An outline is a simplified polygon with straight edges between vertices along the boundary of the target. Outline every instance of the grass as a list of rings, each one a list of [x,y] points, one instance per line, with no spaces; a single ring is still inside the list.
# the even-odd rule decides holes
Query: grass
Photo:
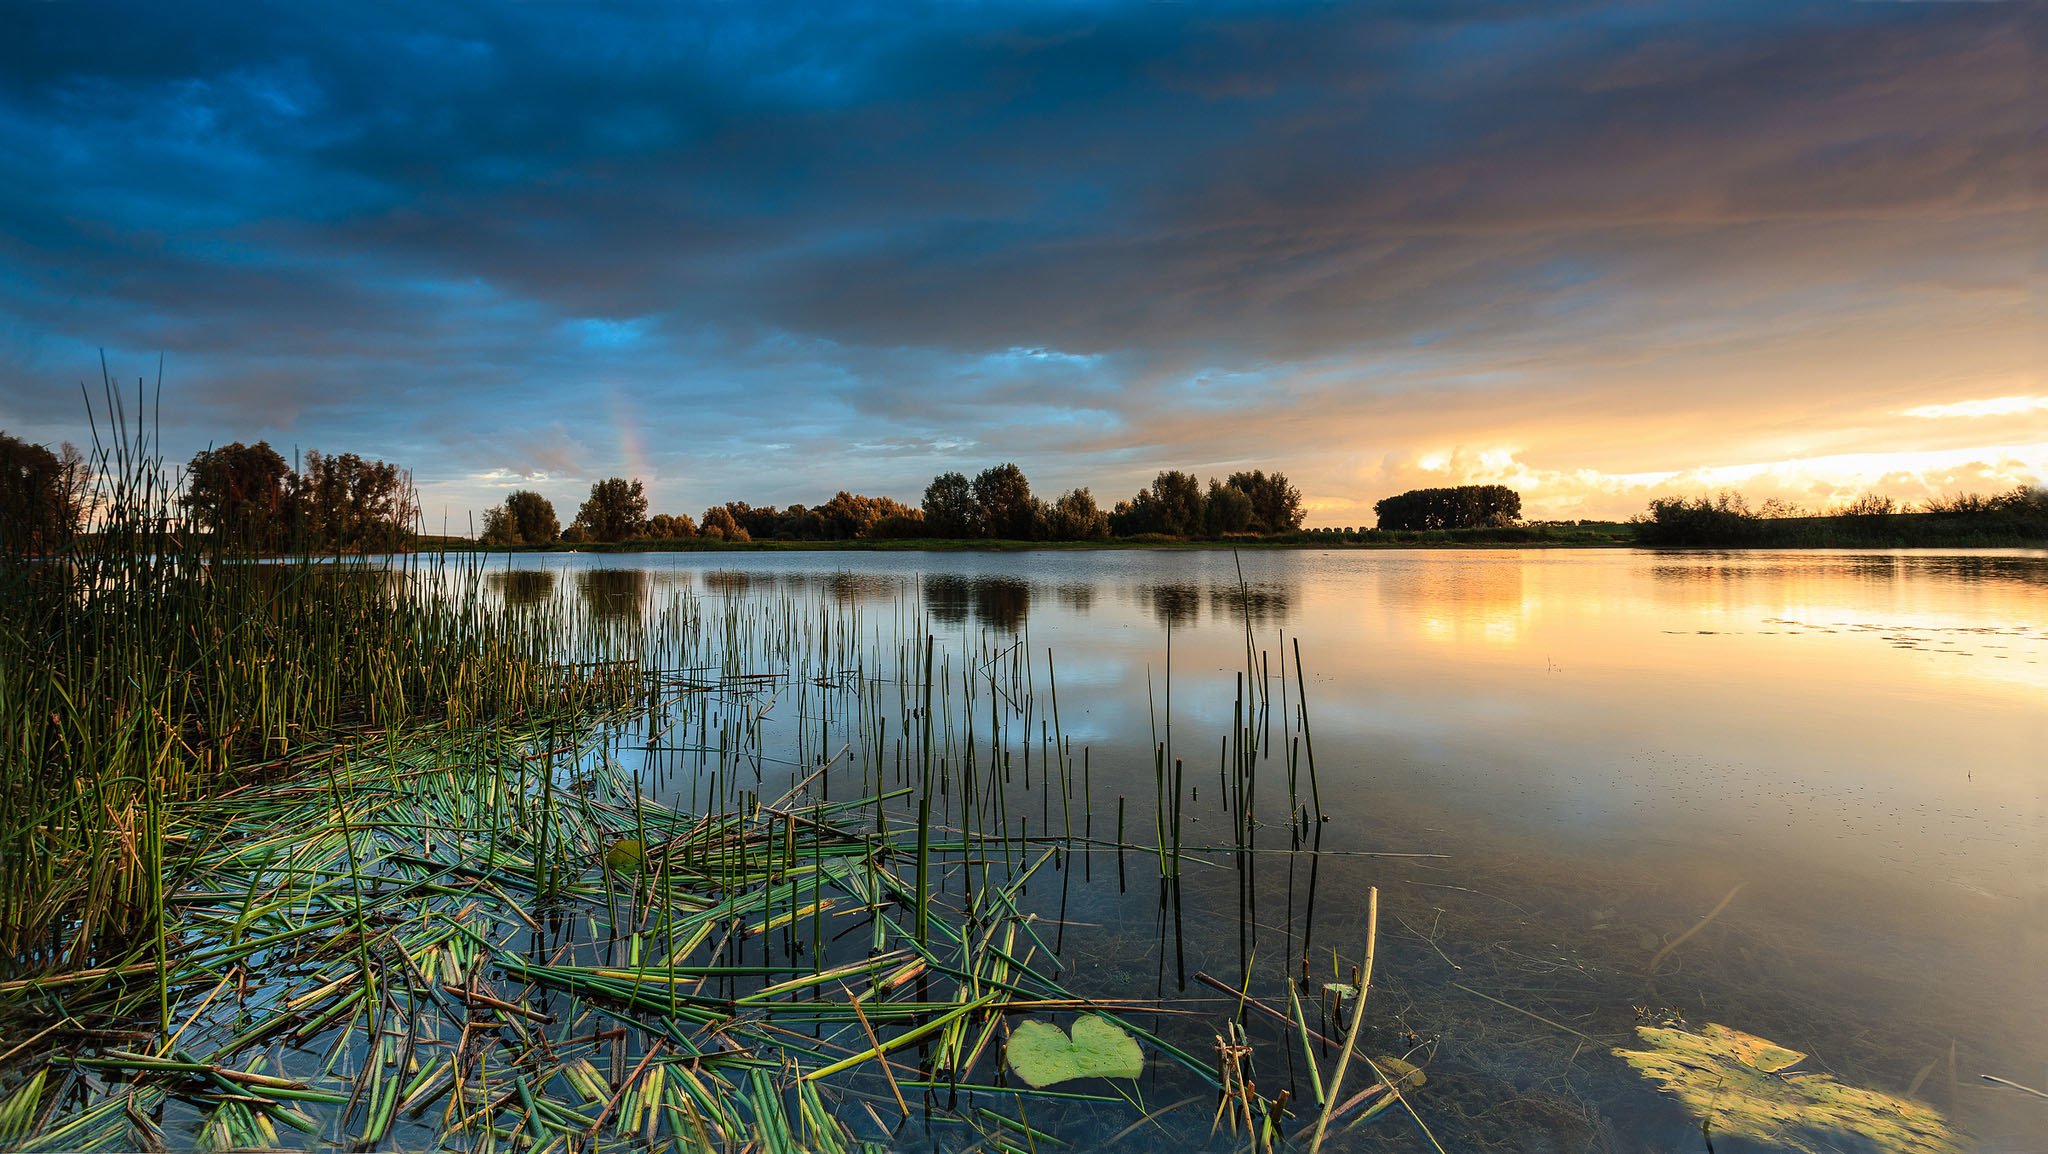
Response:
[[[1151,845],[1125,844],[1122,795],[1115,842],[1093,838],[1095,759],[1062,731],[1054,659],[996,631],[937,643],[920,600],[830,604],[739,582],[717,598],[659,597],[645,582],[596,573],[572,587],[445,561],[300,558],[257,564],[212,555],[180,533],[171,478],[109,397],[95,528],[71,555],[0,571],[0,1149],[270,1148],[283,1144],[503,1149],[844,1150],[894,1143],[912,1122],[951,1133],[947,1148],[1040,1149],[1068,1134],[1167,1126],[1144,1099],[1226,1094],[1246,1142],[1269,1149],[1302,1108],[1248,1080],[1252,1046],[1239,1019],[1213,1060],[1201,1054],[1198,999],[1104,995],[1071,985],[1063,956],[1068,888],[1103,856],[1158,861],[1160,958],[1178,946],[1182,863],[1202,860],[1239,873],[1241,947],[1257,948],[1248,878],[1257,854],[1301,851],[1315,779],[1306,705],[1254,650],[1249,604],[1236,721],[1220,752],[1232,832],[1226,845],[1183,844],[1184,760],[1173,753],[1170,657]],[[1146,1047],[1145,1079],[1039,1092],[1010,1082],[1002,1050],[1014,1019],[1084,1011],[1109,1016]],[[1257,846],[1259,767],[1285,759],[1289,851]],[[1283,687],[1277,743],[1266,686]]]

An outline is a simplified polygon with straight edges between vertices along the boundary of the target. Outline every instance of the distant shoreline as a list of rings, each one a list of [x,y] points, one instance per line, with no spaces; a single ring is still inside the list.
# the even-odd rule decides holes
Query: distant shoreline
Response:
[[[818,540],[773,539],[738,543],[697,539],[538,545],[484,545],[462,538],[422,538],[417,551],[495,554],[546,553],[631,554],[635,553],[868,552],[1002,553],[1028,551],[1192,551],[1230,549],[1264,550],[1515,549],[1701,548],[1742,551],[1802,549],[1916,549],[1999,548],[2048,549],[2048,528],[2032,522],[1918,513],[1871,517],[1790,518],[1747,522],[1741,539],[1716,539],[1705,534],[1674,541],[1639,532],[1636,523],[1610,522],[1438,531],[1312,531],[1269,537],[1206,539],[1124,538],[1090,541],[1046,541],[935,538]]]

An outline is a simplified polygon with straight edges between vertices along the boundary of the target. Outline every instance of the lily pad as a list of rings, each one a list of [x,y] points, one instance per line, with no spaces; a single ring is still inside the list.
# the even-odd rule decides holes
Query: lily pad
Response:
[[[1139,1045],[1126,1030],[1100,1015],[1083,1014],[1074,1021],[1071,1036],[1055,1024],[1035,1020],[1025,1021],[1013,1031],[1005,1051],[1010,1068],[1033,1088],[1042,1088],[1079,1077],[1109,1077],[1136,1078],[1143,1073],[1144,1058]]]
[[[1845,1084],[1826,1074],[1785,1072],[1807,1056],[1759,1037],[1710,1023],[1697,1033],[1677,1028],[1637,1027],[1647,1050],[1616,1049],[1614,1053],[1680,1101],[1713,1130],[1777,1145],[1800,1154],[1819,1154],[1839,1148],[1835,1139],[1853,1135],[1890,1154],[1957,1154],[1960,1141],[1937,1111],[1920,1102]]]
[[[645,858],[645,848],[641,839],[625,838],[612,843],[605,851],[605,862],[610,869],[615,872],[633,871],[642,868]]]

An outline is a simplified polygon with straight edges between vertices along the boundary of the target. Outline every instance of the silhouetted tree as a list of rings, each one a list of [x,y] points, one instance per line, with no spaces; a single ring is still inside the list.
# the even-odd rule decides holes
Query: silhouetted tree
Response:
[[[250,446],[239,442],[196,453],[187,466],[184,508],[191,521],[209,534],[215,547],[226,550],[264,552],[279,550],[287,540],[291,499],[288,482],[293,473],[285,460],[264,441]]]
[[[1235,486],[1221,483],[1211,478],[1205,502],[1205,525],[1208,535],[1214,537],[1250,531],[1254,527],[1255,513],[1252,498],[1246,491]]]
[[[1276,471],[1269,475],[1261,470],[1232,473],[1224,484],[1243,493],[1250,499],[1252,509],[1251,530],[1264,533],[1294,532],[1300,528],[1304,518],[1301,491],[1289,483],[1285,475]]]
[[[1120,504],[1119,513],[1112,518],[1113,528],[1121,535],[1152,533],[1183,537],[1200,535],[1206,527],[1206,503],[1200,481],[1191,474],[1175,470],[1159,472],[1148,488],[1139,492],[1130,502]]]
[[[1028,481],[1022,470],[1012,462],[985,469],[973,481],[973,496],[983,534],[991,537],[1016,540],[1030,540],[1038,535],[1037,506],[1032,497]]]
[[[593,484],[589,497],[580,508],[575,522],[592,541],[613,542],[632,540],[644,534],[648,504],[641,481],[614,477]]]
[[[1377,502],[1378,527],[1383,530],[1434,530],[1505,527],[1520,519],[1521,504],[1518,492],[1500,484],[1412,490]]]
[[[1108,515],[1098,507],[1089,489],[1082,487],[1062,494],[1049,508],[1045,515],[1048,536],[1057,540],[1100,540],[1110,535]]]
[[[922,509],[926,531],[934,537],[957,538],[976,535],[978,531],[978,512],[971,484],[963,473],[947,472],[935,477],[924,493]]]
[[[0,432],[0,555],[32,555],[53,552],[63,547],[77,531],[82,519],[90,471],[76,448],[66,442],[58,453]]]
[[[289,487],[294,507],[294,534],[302,548],[379,551],[403,548],[411,539],[418,509],[408,477],[397,466],[348,453],[332,456],[309,450],[301,471],[292,477]]]
[[[561,534],[561,527],[553,504],[538,492],[519,490],[509,494],[502,505],[486,512],[483,539],[486,544],[525,544],[536,545],[553,544]]]

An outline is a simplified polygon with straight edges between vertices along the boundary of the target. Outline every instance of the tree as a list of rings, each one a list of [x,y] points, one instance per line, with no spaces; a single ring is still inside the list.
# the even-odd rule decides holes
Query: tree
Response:
[[[738,522],[728,506],[714,506],[707,509],[700,521],[698,531],[700,536],[707,539],[743,543],[752,540],[748,530]]]
[[[1006,463],[985,470],[974,479],[972,491],[983,535],[1002,539],[1028,540],[1038,536],[1038,507],[1032,497],[1028,480],[1022,470],[1013,463]]]
[[[1098,507],[1089,488],[1083,487],[1062,494],[1045,513],[1048,536],[1056,540],[1099,540],[1109,536],[1109,516]]]
[[[874,536],[876,528],[884,520],[892,518],[923,518],[920,512],[888,497],[869,497],[842,490],[824,505],[813,511],[823,522],[824,536],[833,539],[860,539]]]
[[[1294,532],[1300,528],[1305,517],[1300,490],[1290,484],[1284,474],[1277,472],[1267,474],[1260,470],[1232,473],[1224,484],[1243,493],[1249,498],[1252,508],[1251,529],[1264,533]]]
[[[538,492],[519,490],[509,493],[502,505],[486,512],[483,540],[488,545],[542,545],[555,543],[561,533],[561,527],[553,504]]]
[[[934,537],[957,538],[975,535],[978,531],[978,511],[969,479],[960,472],[947,472],[935,477],[925,491],[922,504],[923,517],[927,531]]]
[[[603,542],[627,541],[641,536],[645,529],[648,504],[641,481],[614,477],[599,481],[592,486],[589,497],[579,509],[576,521],[592,541]]]
[[[696,525],[687,514],[658,514],[649,519],[647,532],[649,537],[660,540],[676,540],[692,538],[697,535]]]
[[[49,553],[61,548],[79,529],[90,475],[78,450],[68,443],[62,446],[61,456],[40,445],[29,443],[0,432],[0,555],[29,555]]]
[[[1520,497],[1516,491],[1500,484],[1412,490],[1377,502],[1378,527],[1383,530],[1434,530],[1502,527],[1513,524],[1520,516]]]
[[[285,460],[264,441],[251,446],[237,442],[195,454],[186,467],[187,487],[183,502],[188,518],[210,536],[216,548],[235,551],[272,552],[285,545],[292,502],[287,480],[293,475]]]
[[[1149,488],[1140,492],[1131,504],[1138,532],[1150,532],[1182,537],[1198,535],[1206,529],[1206,503],[1200,481],[1191,474],[1176,470],[1159,472]]]
[[[300,545],[310,548],[385,551],[403,547],[410,539],[418,510],[408,477],[399,467],[382,461],[366,460],[352,453],[332,456],[309,450],[302,471],[290,479],[289,489],[293,504],[294,533]]]
[[[1255,512],[1252,497],[1245,490],[1235,486],[1221,483],[1211,478],[1205,502],[1205,526],[1208,534],[1213,537],[1246,532],[1254,528]]]

